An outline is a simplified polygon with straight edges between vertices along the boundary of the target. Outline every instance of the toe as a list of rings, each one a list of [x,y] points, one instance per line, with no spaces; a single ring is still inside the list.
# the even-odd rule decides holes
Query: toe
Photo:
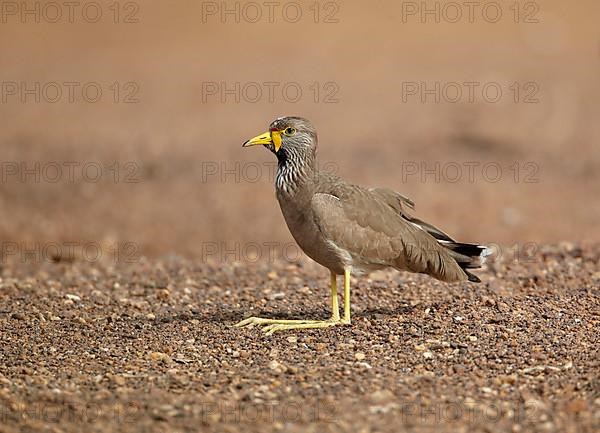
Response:
[[[251,327],[257,324],[257,317],[249,317],[239,322],[234,325],[236,327]]]
[[[267,335],[271,335],[275,332],[282,329],[282,325],[276,324],[273,324],[265,326],[262,328],[263,332]]]

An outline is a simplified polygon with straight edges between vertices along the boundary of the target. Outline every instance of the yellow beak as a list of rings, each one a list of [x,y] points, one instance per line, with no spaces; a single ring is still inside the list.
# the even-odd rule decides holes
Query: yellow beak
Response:
[[[244,142],[242,146],[245,147],[256,145],[262,145],[273,144],[276,152],[277,152],[281,146],[282,139],[281,138],[281,133],[278,131],[273,131],[271,132],[266,132]]]

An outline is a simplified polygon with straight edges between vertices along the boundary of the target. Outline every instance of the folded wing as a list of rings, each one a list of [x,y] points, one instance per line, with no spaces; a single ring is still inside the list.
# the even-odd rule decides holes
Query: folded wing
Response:
[[[447,235],[431,226],[436,232],[431,233],[410,218],[406,210],[413,207],[412,201],[401,195],[386,189],[366,189],[358,186],[346,184],[327,193],[316,193],[311,202],[315,222],[327,240],[339,248],[348,252],[356,262],[368,265],[390,266],[403,270],[428,274],[443,281],[459,281],[469,279],[469,275],[465,272],[454,257],[451,250],[443,246],[436,238],[435,233],[439,232],[438,236],[444,236],[451,241]]]

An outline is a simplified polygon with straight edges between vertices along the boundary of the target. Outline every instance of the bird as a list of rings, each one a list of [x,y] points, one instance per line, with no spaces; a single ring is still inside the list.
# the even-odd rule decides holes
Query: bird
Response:
[[[437,227],[413,216],[414,202],[405,196],[387,188],[369,188],[350,183],[329,171],[320,171],[317,162],[317,133],[311,122],[301,117],[288,116],[275,119],[267,131],[244,142],[243,147],[262,145],[277,157],[275,183],[276,197],[291,235],[306,255],[330,271],[331,317],[325,320],[297,320],[250,317],[235,324],[236,327],[262,326],[267,335],[281,331],[320,328],[351,324],[350,309],[350,279],[352,274],[359,275],[386,268],[425,274],[445,282],[481,282],[470,270],[482,267],[490,250],[483,245],[458,242]],[[337,278],[343,275],[343,316],[340,316],[337,289]]]

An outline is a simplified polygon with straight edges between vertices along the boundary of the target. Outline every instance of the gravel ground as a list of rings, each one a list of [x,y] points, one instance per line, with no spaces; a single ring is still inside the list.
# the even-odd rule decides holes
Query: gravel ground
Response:
[[[294,431],[492,431],[597,432],[600,427],[600,394],[598,342],[600,327],[600,245],[542,246],[533,260],[514,260],[491,264],[481,273],[483,284],[444,284],[424,276],[394,272],[379,272],[353,281],[353,326],[264,336],[259,329],[236,329],[230,325],[249,315],[294,318],[328,318],[328,272],[311,262],[255,264],[227,263],[200,263],[172,256],[161,260],[142,259],[133,264],[48,263],[31,265],[3,263],[0,290],[0,431],[99,431]]]

